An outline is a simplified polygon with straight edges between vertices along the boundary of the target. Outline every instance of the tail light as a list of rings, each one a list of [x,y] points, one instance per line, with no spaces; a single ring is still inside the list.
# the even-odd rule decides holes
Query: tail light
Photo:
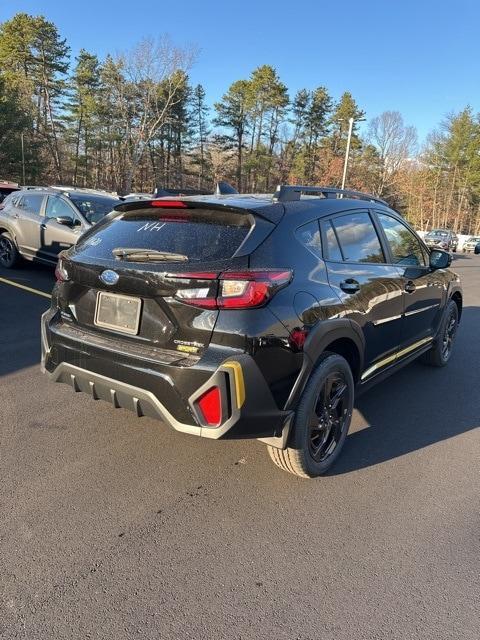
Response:
[[[250,270],[238,272],[224,272],[219,275],[212,273],[200,273],[176,274],[169,277],[195,280],[202,281],[201,286],[187,289],[178,289],[175,297],[185,303],[207,309],[242,309],[260,307],[267,303],[277,291],[288,285],[292,277],[292,270]]]
[[[65,261],[60,253],[55,270],[55,277],[57,282],[64,282],[69,280],[69,276],[68,272],[66,268]]]

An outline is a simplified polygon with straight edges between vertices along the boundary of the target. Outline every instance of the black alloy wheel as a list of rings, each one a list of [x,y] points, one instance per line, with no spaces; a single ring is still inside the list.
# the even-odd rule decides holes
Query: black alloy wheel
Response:
[[[457,315],[454,309],[452,308],[447,319],[443,336],[442,343],[442,355],[444,360],[447,361],[450,357],[452,351],[453,343],[457,327]]]
[[[18,251],[13,241],[7,234],[2,234],[4,235],[0,235],[0,265],[6,268],[12,268],[18,261],[19,256]]]
[[[322,462],[333,453],[341,438],[348,415],[348,385],[342,372],[336,371],[327,376],[319,393],[318,400],[315,405],[311,416],[310,425],[309,451],[313,459],[317,462]]]

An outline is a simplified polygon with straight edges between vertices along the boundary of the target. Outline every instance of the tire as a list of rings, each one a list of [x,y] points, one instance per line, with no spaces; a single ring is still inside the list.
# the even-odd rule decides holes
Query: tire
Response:
[[[430,366],[439,367],[446,366],[451,356],[453,344],[458,326],[458,307],[454,301],[450,300],[447,304],[439,331],[436,339],[432,348],[421,357],[422,362]]]
[[[0,234],[0,266],[10,269],[15,267],[20,263],[21,257],[19,253],[16,245],[10,234],[6,232]]]
[[[325,352],[319,360],[308,381],[299,401],[287,448],[284,450],[268,446],[269,455],[275,464],[282,469],[303,478],[314,478],[327,472],[337,459],[345,442],[352,416],[354,396],[354,382],[349,363],[341,356],[335,353]],[[330,399],[330,411],[326,405],[325,399]]]

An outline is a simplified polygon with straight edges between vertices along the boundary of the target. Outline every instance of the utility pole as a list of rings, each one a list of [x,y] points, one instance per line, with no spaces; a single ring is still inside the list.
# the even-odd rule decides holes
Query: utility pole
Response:
[[[24,186],[26,181],[25,176],[25,164],[24,145],[24,135],[25,134],[21,133],[21,144],[22,164],[22,175],[23,181],[22,186]]]
[[[341,187],[342,191],[345,187],[346,178],[348,162],[350,149],[352,132],[353,128],[354,118],[350,116],[349,121],[349,125],[347,142],[345,158],[344,163],[343,174]]]

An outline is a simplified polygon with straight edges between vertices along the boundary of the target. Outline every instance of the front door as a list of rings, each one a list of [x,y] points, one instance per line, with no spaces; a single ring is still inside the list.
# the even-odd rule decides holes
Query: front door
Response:
[[[70,247],[75,244],[82,230],[82,225],[78,216],[71,205],[59,195],[49,195],[46,205],[44,219],[42,227],[42,236],[41,253],[43,258],[56,262],[59,252]],[[69,225],[57,222],[57,217],[70,218],[71,222]]]
[[[403,319],[400,350],[416,345],[420,346],[430,338],[434,337],[439,325],[444,296],[446,295],[446,280],[443,276],[443,270],[436,270],[432,271],[429,265],[429,255],[419,240],[405,224],[396,218],[382,212],[376,212],[377,218],[386,238],[391,255],[390,259],[401,271],[404,294],[404,300]]]

